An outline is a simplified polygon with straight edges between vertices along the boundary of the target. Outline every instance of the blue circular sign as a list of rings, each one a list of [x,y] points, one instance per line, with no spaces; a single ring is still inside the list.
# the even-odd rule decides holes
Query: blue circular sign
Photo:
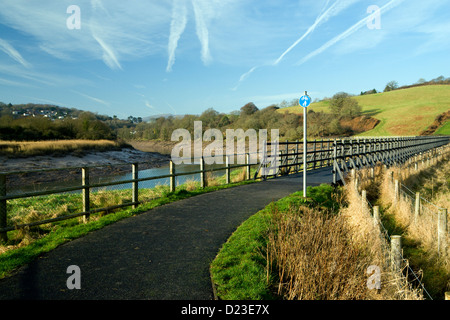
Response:
[[[306,108],[307,107],[311,104],[311,99],[308,95],[304,95],[299,99],[299,103],[301,106]]]

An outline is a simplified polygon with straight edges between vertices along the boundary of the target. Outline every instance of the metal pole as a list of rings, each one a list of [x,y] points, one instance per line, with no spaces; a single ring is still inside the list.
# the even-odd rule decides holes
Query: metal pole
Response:
[[[303,172],[303,197],[307,198],[306,197],[306,191],[307,179],[306,175],[307,167],[307,112],[306,107],[303,107]],[[304,94],[306,97],[307,93],[305,90]]]

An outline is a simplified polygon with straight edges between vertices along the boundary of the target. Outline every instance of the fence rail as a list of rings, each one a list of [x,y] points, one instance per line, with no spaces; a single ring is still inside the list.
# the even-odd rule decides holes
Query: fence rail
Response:
[[[171,161],[169,174],[149,177],[139,178],[139,165],[146,163],[132,163],[132,179],[109,182],[90,183],[90,170],[96,168],[105,166],[94,166],[62,168],[7,172],[0,172],[0,241],[8,241],[7,232],[26,227],[30,227],[82,216],[88,221],[90,214],[130,206],[137,207],[141,202],[139,198],[139,182],[169,178],[170,191],[175,191],[177,177],[196,174],[200,174],[200,182],[202,188],[206,186],[206,174],[209,172],[226,170],[226,184],[230,183],[230,170],[246,167],[245,179],[250,180],[250,171],[252,166],[258,166],[253,179],[273,177],[299,171],[305,166],[309,170],[332,166],[334,185],[340,181],[345,184],[344,172],[354,168],[359,168],[365,166],[375,166],[379,161],[388,166],[404,163],[413,156],[430,150],[437,152],[438,148],[450,142],[450,137],[443,137],[422,137],[354,138],[318,140],[308,141],[307,158],[306,164],[303,163],[303,141],[269,142],[265,143],[266,149],[256,157],[256,162],[251,162],[251,153],[245,153],[245,163],[239,164],[231,164],[230,157],[226,157],[224,166],[213,168],[206,168],[204,158],[199,159],[199,169],[192,172],[177,172],[175,164]],[[34,222],[8,226],[7,201],[18,199],[50,195],[76,191],[82,191],[83,210],[80,212]],[[51,190],[28,192],[23,192],[19,194],[9,194],[7,188],[7,177],[16,175],[32,173],[44,173],[68,169],[81,171],[81,184],[76,186],[59,188]],[[132,183],[132,201],[123,204],[91,209],[91,189]],[[273,170],[262,174],[262,169],[266,166],[270,166],[268,159],[270,160]],[[276,165],[272,166],[275,160]],[[239,156],[235,154],[231,157]]]

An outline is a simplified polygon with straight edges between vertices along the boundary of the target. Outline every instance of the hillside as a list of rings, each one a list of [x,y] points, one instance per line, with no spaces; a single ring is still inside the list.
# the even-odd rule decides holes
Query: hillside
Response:
[[[362,136],[394,136],[419,135],[431,126],[437,117],[450,109],[450,85],[429,85],[395,90],[387,92],[357,96],[354,97],[362,108],[363,114],[375,118],[381,121],[374,129],[358,134]],[[321,101],[313,104],[308,108],[316,112],[329,112],[329,101]],[[298,113],[302,112],[298,106],[279,109],[278,112],[283,113],[285,112]],[[447,120],[441,127],[437,129],[436,133],[443,134],[448,134],[448,130],[446,129],[449,125]]]

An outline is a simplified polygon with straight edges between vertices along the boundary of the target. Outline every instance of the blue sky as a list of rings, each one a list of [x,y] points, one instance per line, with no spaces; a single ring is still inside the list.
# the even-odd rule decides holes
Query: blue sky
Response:
[[[411,84],[422,78],[429,80],[442,75],[450,77],[450,2],[446,0],[231,0],[91,0],[40,0],[1,0],[0,13],[0,101],[7,103],[47,103],[126,118],[130,115],[143,117],[160,114],[199,114],[208,108],[223,112],[231,112],[252,101],[260,108],[286,100],[298,99],[306,89],[313,100],[331,96],[340,91],[356,94],[371,89],[383,90],[386,83],[394,79],[401,85]],[[66,9],[75,4],[80,10],[79,20],[74,11]],[[80,21],[80,28],[69,29],[68,25]],[[371,7],[381,9],[372,15]]]

